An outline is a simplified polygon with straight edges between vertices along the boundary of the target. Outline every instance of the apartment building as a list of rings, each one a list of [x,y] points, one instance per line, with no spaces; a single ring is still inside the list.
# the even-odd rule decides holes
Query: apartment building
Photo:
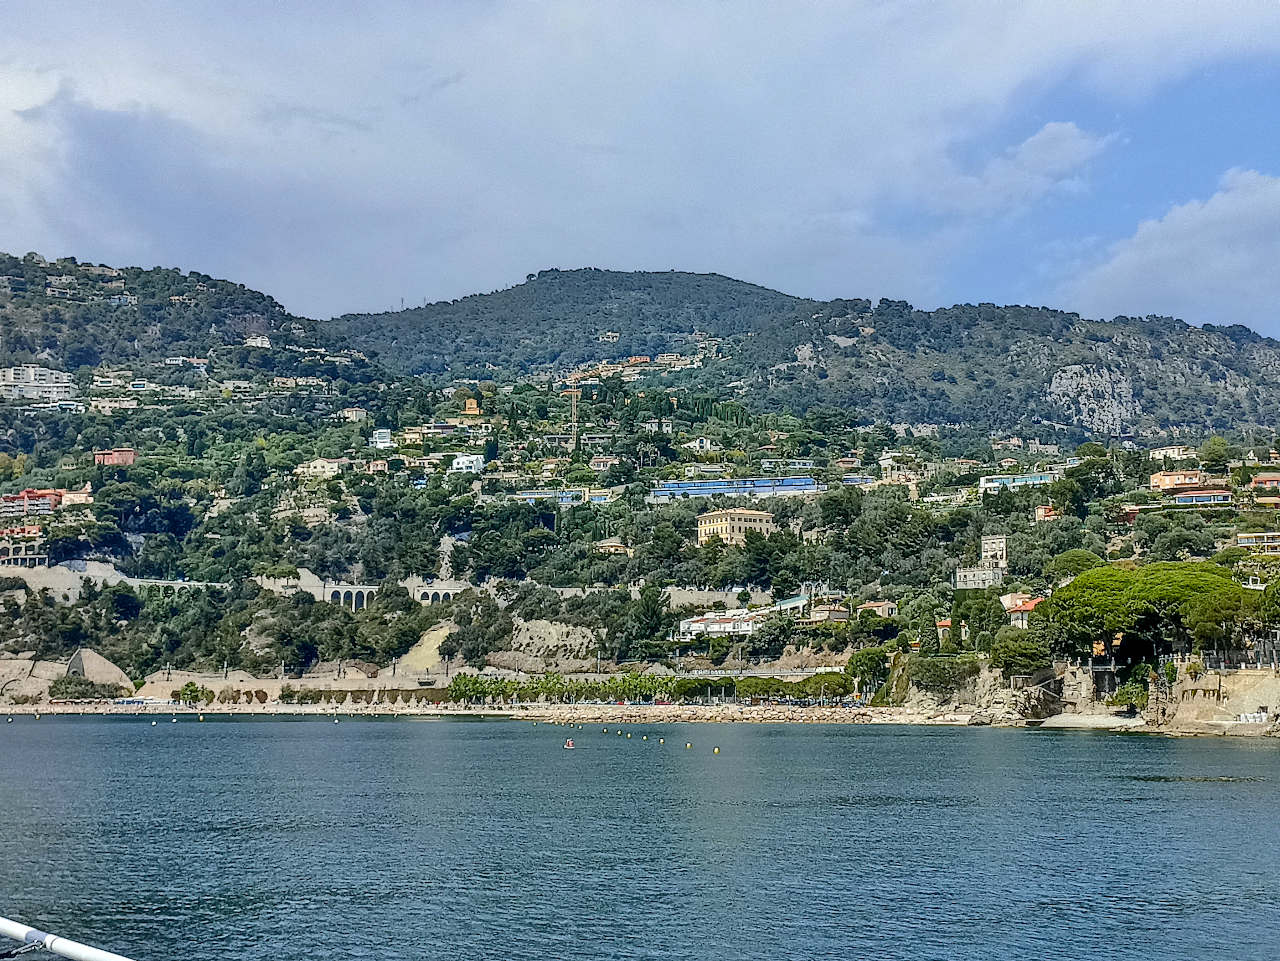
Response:
[[[53,401],[71,399],[76,392],[71,374],[32,364],[0,368],[0,398],[12,399],[48,400]]]

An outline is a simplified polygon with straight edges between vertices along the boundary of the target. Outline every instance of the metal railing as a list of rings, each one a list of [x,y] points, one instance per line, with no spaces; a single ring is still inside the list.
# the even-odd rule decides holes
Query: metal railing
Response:
[[[30,927],[15,921],[0,917],[0,936],[21,942],[23,946],[7,951],[0,951],[0,957],[16,957],[29,952],[44,950],[73,961],[131,961],[123,956],[96,948]]]

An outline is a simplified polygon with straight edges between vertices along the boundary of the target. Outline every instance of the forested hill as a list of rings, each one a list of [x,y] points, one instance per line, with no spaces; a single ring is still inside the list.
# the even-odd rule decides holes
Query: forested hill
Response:
[[[343,316],[321,325],[325,334],[405,372],[483,375],[486,370],[566,369],[598,361],[694,350],[697,331],[723,341],[701,368],[679,376],[722,397],[736,394],[751,405],[804,410],[827,406],[858,410],[867,420],[972,424],[998,429],[1041,419],[1113,434],[1182,426],[1197,430],[1275,427],[1280,409],[1280,343],[1240,326],[1196,328],[1165,316],[1098,321],[1047,308],[983,304],[924,311],[900,301],[837,300],[822,302],[793,297],[718,275],[587,270],[545,270],[510,289],[393,313]]]
[[[265,336],[278,344],[318,344],[314,322],[290,315],[271,297],[234,282],[170,268],[111,267],[77,262],[75,257],[49,261],[33,253],[20,258],[0,252],[0,366],[31,362],[69,371],[84,367],[146,363],[172,356],[206,357],[217,348],[241,349],[248,337]],[[269,361],[271,354],[263,351],[258,360]]]
[[[169,269],[115,268],[0,254],[0,365],[33,362],[70,371],[101,365],[148,364],[172,355],[205,357],[213,351],[222,377],[235,370],[324,373],[327,351],[358,351],[338,360],[359,365],[362,380],[389,372],[427,375],[437,380],[558,372],[643,355],[678,354],[690,361],[663,381],[764,410],[812,411],[832,407],[867,421],[951,423],[1001,430],[1040,420],[1114,435],[1185,427],[1195,432],[1276,427],[1280,414],[1280,344],[1241,326],[1197,328],[1167,317],[1119,318],[1103,322],[1048,308],[979,304],[924,311],[897,300],[807,300],[715,274],[546,269],[513,288],[392,313],[353,314],[318,322],[292,316],[269,296],[230,281]],[[252,349],[246,341],[269,336],[273,349]]]
[[[721,338],[774,328],[790,328],[812,312],[815,303],[719,275],[678,272],[624,272],[595,269],[549,270],[531,275],[525,283],[503,290],[391,313],[345,315],[322,325],[328,335],[406,372],[428,373],[462,369],[484,370],[488,364],[523,371],[549,367],[567,368],[585,363],[681,349],[697,331]]]

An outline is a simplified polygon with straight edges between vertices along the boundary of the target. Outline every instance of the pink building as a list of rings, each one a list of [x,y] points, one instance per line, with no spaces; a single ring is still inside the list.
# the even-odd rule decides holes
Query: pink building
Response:
[[[94,451],[94,463],[98,466],[132,466],[136,460],[136,451],[132,448],[115,448],[117,449]]]

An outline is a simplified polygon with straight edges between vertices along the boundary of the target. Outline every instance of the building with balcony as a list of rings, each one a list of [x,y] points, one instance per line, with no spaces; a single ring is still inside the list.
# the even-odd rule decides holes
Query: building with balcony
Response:
[[[1149,489],[1162,493],[1177,490],[1202,487],[1207,480],[1207,476],[1204,472],[1197,469],[1161,471],[1149,475]]]
[[[1178,506],[1209,506],[1230,507],[1233,502],[1232,493],[1227,490],[1189,490],[1175,493],[1172,498],[1174,504]]]
[[[25,364],[19,366],[0,368],[0,398],[58,401],[72,398],[76,392],[71,374],[32,364]]]
[[[42,531],[38,525],[25,525],[0,529],[0,567],[18,567],[31,568],[48,566],[49,560]]]
[[[1013,489],[1050,484],[1062,479],[1063,473],[1060,469],[1052,468],[1046,470],[1023,474],[1011,474],[989,475],[980,478],[978,488],[980,493],[995,493],[1004,488]]]
[[[1236,542],[1238,546],[1259,554],[1280,555],[1280,532],[1241,532],[1236,535]]]
[[[507,500],[531,504],[553,503],[557,506],[575,506],[585,504],[599,504],[608,503],[616,499],[616,494],[611,489],[577,488],[558,489],[526,490],[512,493],[507,496]]]

